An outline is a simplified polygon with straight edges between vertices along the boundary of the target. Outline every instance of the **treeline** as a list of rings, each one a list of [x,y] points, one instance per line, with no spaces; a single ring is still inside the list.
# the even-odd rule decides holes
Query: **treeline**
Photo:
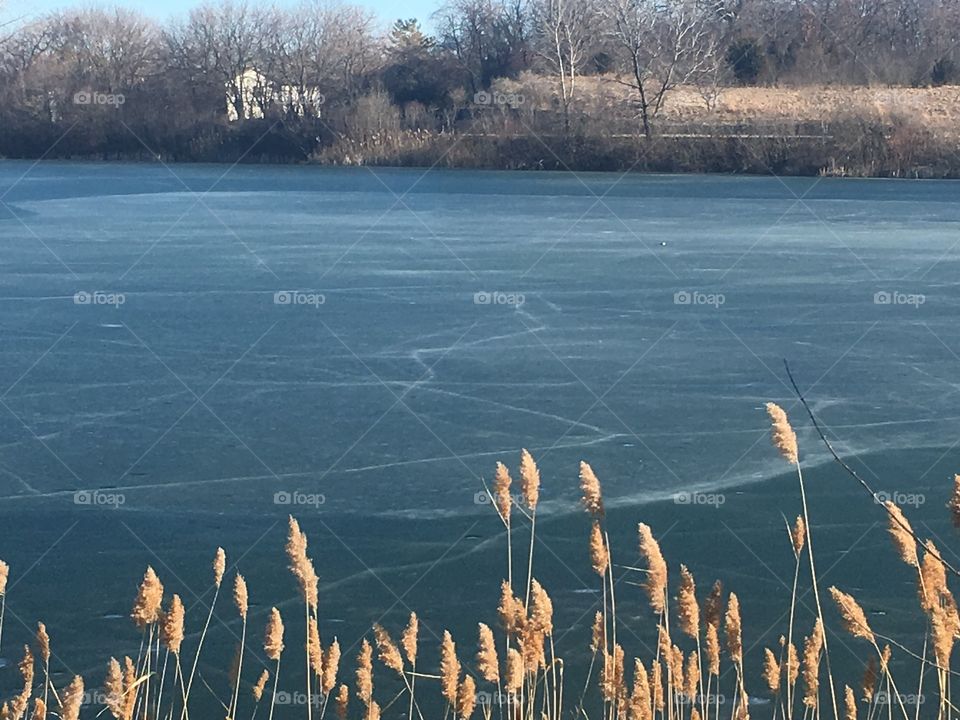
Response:
[[[726,87],[825,84],[925,87],[960,82],[960,4],[953,0],[450,0],[433,15],[429,35],[416,20],[400,20],[384,33],[376,16],[356,6],[307,2],[292,9],[226,0],[199,5],[185,17],[163,25],[127,9],[83,9],[0,25],[0,156],[14,157],[164,158],[170,160],[254,160],[408,164],[435,163],[503,167],[640,167],[685,170],[748,170],[771,162],[782,171],[805,172],[840,163],[866,162],[869,174],[898,174],[889,128],[842,126],[843,148],[788,137],[756,137],[745,147],[748,132],[715,134],[664,132],[663,107],[677,87],[695,88],[709,109]],[[929,143],[922,165],[942,159],[944,149]],[[602,84],[618,89],[602,103],[592,90]]]

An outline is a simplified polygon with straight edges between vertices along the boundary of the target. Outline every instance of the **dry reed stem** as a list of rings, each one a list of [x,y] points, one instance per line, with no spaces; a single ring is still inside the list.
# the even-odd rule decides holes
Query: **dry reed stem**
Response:
[[[772,441],[774,446],[788,462],[794,464],[798,463],[798,450],[797,437],[790,424],[786,413],[781,407],[774,403],[768,401],[766,408],[771,424]]]
[[[282,652],[284,648],[283,635],[284,637],[284,627],[281,615],[279,611],[276,607],[272,607],[266,628],[264,643],[264,651],[267,657],[274,661],[279,661]]]
[[[372,647],[365,637],[362,642],[361,649],[357,659],[356,680],[356,692],[357,696],[368,709],[372,701],[373,686]]]
[[[487,682],[494,683],[499,683],[500,678],[499,669],[499,663],[493,633],[489,626],[483,623],[479,623],[479,636],[477,658],[477,667],[478,671]]]
[[[581,502],[588,513],[596,520],[603,518],[604,514],[604,508],[600,483],[591,467],[588,463],[581,461],[580,466],[580,485],[582,492]]]
[[[647,577],[644,583],[644,587],[647,593],[650,606],[655,612],[660,613],[664,612],[667,586],[667,566],[657,542],[654,538],[650,527],[643,523],[638,524],[639,546],[640,555],[646,560],[647,568]]]

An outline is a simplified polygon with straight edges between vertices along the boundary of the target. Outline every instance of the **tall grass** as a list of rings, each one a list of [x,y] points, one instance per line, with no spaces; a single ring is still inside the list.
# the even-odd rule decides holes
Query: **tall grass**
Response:
[[[305,708],[284,707],[280,716],[323,720],[331,701],[338,720],[380,720],[382,713],[426,720],[417,693],[442,701],[443,720],[559,720],[742,720],[752,715],[773,720],[880,720],[920,720],[921,707],[907,708],[904,689],[923,699],[927,670],[936,678],[923,717],[947,720],[958,715],[952,695],[951,651],[960,632],[960,615],[947,580],[957,573],[930,541],[920,541],[902,510],[888,501],[884,506],[894,551],[916,576],[918,604],[925,621],[923,649],[912,649],[874,628],[856,597],[836,585],[825,589],[835,613],[828,616],[823,605],[810,514],[797,437],[784,410],[768,403],[773,446],[797,473],[799,514],[786,527],[784,550],[793,556],[793,580],[780,641],[762,649],[762,671],[754,678],[745,660],[744,626],[750,622],[736,592],[728,592],[719,579],[703,594],[688,566],[669,562],[651,525],[637,524],[638,567],[614,564],[600,479],[587,462],[579,464],[581,501],[586,517],[582,563],[596,574],[596,605],[589,639],[590,661],[582,676],[567,681],[556,645],[553,600],[536,573],[537,512],[541,489],[540,471],[531,453],[522,450],[519,463],[520,495],[514,500],[510,470],[500,462],[495,469],[491,503],[505,531],[505,560],[498,606],[477,622],[476,651],[465,652],[447,630],[439,644],[439,665],[431,672],[418,669],[420,621],[414,612],[396,637],[388,628],[376,623],[361,641],[352,679],[341,678],[339,640],[324,644],[319,612],[319,580],[298,522],[290,517],[285,552],[304,608]],[[131,618],[142,637],[138,658],[108,659],[99,707],[85,703],[84,682],[79,675],[58,691],[50,672],[51,642],[45,626],[39,623],[34,648],[23,647],[19,690],[0,705],[0,720],[75,720],[107,713],[118,720],[185,720],[191,713],[191,691],[227,564],[221,548],[214,557],[214,593],[188,676],[180,661],[187,613],[178,594],[164,607],[164,586],[156,572],[148,566],[133,603]],[[270,667],[246,656],[249,599],[246,579],[236,574],[232,596],[242,624],[239,652],[226,699],[220,701],[228,720],[256,718],[271,680],[267,720],[275,717],[284,650],[284,622],[277,607],[269,610],[262,649]],[[829,636],[843,632],[868,647],[864,678],[839,678],[840,670],[830,663]],[[646,620],[618,616],[616,594],[621,585],[641,587],[649,610]],[[797,627],[797,603],[807,590],[813,595],[817,612],[812,628]],[[400,693],[388,698],[375,682],[375,660],[399,680]],[[920,677],[894,677],[891,663],[894,650],[920,665]],[[657,637],[654,647],[638,655],[628,653],[624,639],[640,630]],[[946,508],[960,525],[960,475],[956,477]],[[9,567],[0,561],[0,634],[6,602]],[[525,549],[519,570],[514,567],[514,543]],[[39,655],[42,683],[34,674]]]

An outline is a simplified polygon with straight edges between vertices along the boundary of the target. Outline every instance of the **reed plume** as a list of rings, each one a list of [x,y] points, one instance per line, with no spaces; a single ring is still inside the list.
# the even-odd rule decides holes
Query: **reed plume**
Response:
[[[955,474],[954,479],[954,483],[952,496],[946,506],[950,510],[952,522],[955,528],[960,528],[960,474]]]
[[[681,564],[680,569],[680,582],[677,599],[678,603],[678,623],[680,631],[692,639],[697,639],[699,635],[700,614],[699,607],[696,597],[696,588],[693,575],[685,565]]]
[[[139,684],[138,684],[136,668],[133,661],[129,656],[124,656],[123,677],[124,699],[123,717],[127,720],[132,720],[137,702]]]
[[[493,485],[495,505],[502,520],[509,528],[511,514],[512,500],[510,492],[512,481],[508,469],[501,462],[497,462]]]
[[[284,637],[284,627],[281,615],[277,607],[272,607],[266,628],[264,643],[264,651],[267,657],[274,661],[279,661],[282,652],[284,648],[283,635]]]
[[[662,555],[659,545],[655,539],[649,526],[640,522],[638,529],[640,554],[647,562],[647,577],[644,583],[644,589],[646,590],[651,608],[657,613],[664,613],[665,607],[667,580],[667,566]]]
[[[521,688],[523,683],[523,659],[519,652],[513,648],[509,648],[507,652],[507,656],[505,678],[505,687],[508,692],[515,695]]]
[[[5,596],[9,577],[9,565],[0,559],[0,596]]]
[[[320,639],[318,623],[315,617],[309,617],[307,629],[307,649],[309,665],[311,670],[315,676],[322,678],[323,672],[323,652]]]
[[[321,689],[324,695],[328,695],[333,689],[336,684],[341,654],[341,650],[338,640],[335,638],[331,644],[324,652],[322,664],[323,668],[323,675],[321,683]]]
[[[545,635],[550,636],[553,631],[553,605],[549,596],[540,583],[535,579],[533,579],[531,589],[532,595],[529,622],[531,626],[536,632],[541,632]]]
[[[524,448],[521,453],[520,471],[521,481],[521,491],[526,505],[532,511],[536,509],[539,500],[540,482],[540,475],[536,464],[531,454]]]
[[[515,635],[522,631],[526,623],[526,614],[524,606],[521,600],[514,595],[508,581],[504,580],[501,585],[501,599],[498,609],[498,614],[502,625],[508,635]]]
[[[852,689],[849,685],[845,685],[845,720],[857,720],[857,711],[856,700]]]
[[[629,720],[652,720],[650,685],[646,668],[639,659],[635,659],[634,666],[633,686],[631,692],[629,702]]]
[[[795,555],[799,556],[804,547],[806,539],[806,525],[802,515],[798,515],[791,531],[791,539]]]
[[[117,720],[124,720],[124,707],[125,709],[123,677],[119,662],[115,658],[111,657],[108,663],[106,676],[104,682],[105,704],[111,715]]]
[[[774,446],[789,463],[798,464],[798,447],[796,435],[790,424],[786,413],[781,407],[774,403],[768,401],[766,408],[771,424],[772,441]]]
[[[318,584],[319,580],[312,561],[307,554],[307,537],[300,529],[299,523],[293,516],[289,516],[288,523],[288,537],[286,545],[286,551],[289,562],[289,569],[297,580],[301,595],[310,610],[316,610],[318,603]]]
[[[47,710],[45,702],[40,698],[36,698],[34,701],[34,710],[31,716],[31,720],[45,720],[47,715]]]
[[[740,607],[738,598],[736,594],[731,592],[729,596],[727,611],[725,618],[725,629],[727,649],[732,661],[739,665],[743,662],[742,631],[742,627]]]
[[[247,584],[243,576],[239,573],[235,576],[234,589],[234,602],[239,614],[242,619],[246,619],[248,614],[249,598]]]
[[[163,586],[152,567],[148,566],[134,602],[131,616],[137,626],[142,629],[160,620],[163,592]]]
[[[270,676],[269,670],[264,669],[251,689],[252,695],[256,703],[259,703],[262,698],[265,688]]]
[[[656,712],[663,712],[665,703],[664,700],[663,669],[660,661],[656,660],[652,664],[651,672],[650,674],[651,678],[650,682],[653,700],[653,707]]]
[[[362,642],[361,649],[357,659],[356,680],[356,695],[368,709],[372,701],[373,686],[372,647],[365,637]]]
[[[892,539],[895,549],[903,562],[913,567],[919,567],[917,544],[910,524],[898,506],[888,499],[884,504],[888,514],[888,531]]]
[[[335,706],[336,714],[339,720],[346,720],[348,712],[349,700],[349,689],[347,685],[341,684],[339,687],[335,700]]]
[[[958,630],[955,616],[946,609],[937,604],[930,613],[931,631],[931,638],[937,665],[944,669],[949,668],[950,658]]]
[[[443,639],[441,645],[441,663],[440,667],[442,695],[452,707],[456,706],[458,686],[461,669],[460,663],[457,658],[455,644],[449,631],[444,631]]]
[[[683,692],[686,697],[691,700],[695,700],[700,682],[700,662],[698,652],[692,651],[687,657],[683,672],[684,688]]]
[[[763,677],[772,695],[777,695],[780,689],[781,677],[781,670],[776,656],[769,648],[765,648],[764,654]]]
[[[877,681],[878,677],[876,663],[871,655],[865,668],[862,684],[862,696],[865,702],[869,703],[872,702],[875,694]]]
[[[43,622],[37,622],[36,640],[37,646],[42,662],[48,666],[51,657],[50,638]]]
[[[375,701],[371,701],[367,708],[366,720],[380,720],[381,716],[381,709],[379,704]]]
[[[719,675],[720,667],[720,649],[717,625],[712,624],[707,624],[705,634],[704,653],[707,660],[708,674],[713,675]]]
[[[477,657],[477,667],[478,671],[487,682],[494,683],[499,683],[500,678],[499,669],[499,663],[493,633],[489,626],[483,623],[479,623],[479,637]]]
[[[179,655],[184,636],[185,609],[179,594],[173,594],[171,601],[170,608],[163,616],[160,632],[160,640],[167,649],[175,655]]]
[[[417,657],[418,647],[419,621],[415,612],[411,612],[409,618],[408,623],[401,637],[401,644],[407,659],[410,664],[415,666]]]
[[[459,688],[456,705],[456,714],[462,720],[468,720],[473,714],[476,706],[477,698],[475,681],[472,676],[466,675]]]
[[[823,646],[823,625],[817,617],[812,634],[807,637],[804,643],[802,666],[802,674],[805,687],[805,692],[803,698],[803,703],[806,707],[815,708],[818,703],[819,675],[820,657]]]
[[[609,565],[609,553],[605,543],[599,523],[595,519],[592,524],[589,542],[589,547],[592,567],[595,573],[603,578]]]
[[[226,567],[226,557],[225,552],[222,547],[218,547],[216,551],[212,566],[213,568],[215,585],[218,589],[222,582]]]
[[[874,634],[870,628],[864,612],[861,607],[852,596],[832,586],[829,591],[839,610],[845,631],[854,637],[864,639],[873,644],[875,640]]]
[[[595,615],[591,636],[591,642],[590,646],[593,653],[595,653],[601,648],[606,649],[604,620],[601,612],[597,611]]]
[[[718,630],[721,622],[723,610],[723,584],[718,578],[714,583],[709,594],[704,600],[703,609],[704,622],[708,625],[713,625]]]
[[[83,679],[79,676],[74,676],[73,680],[69,684],[62,693],[60,706],[61,720],[78,720],[83,700],[84,690]]]
[[[795,686],[799,677],[800,667],[799,654],[794,643],[788,643],[786,646],[786,657],[785,661],[786,667],[785,675],[788,683],[791,688]]]
[[[596,520],[603,518],[604,514],[604,507],[603,503],[600,483],[591,467],[588,463],[581,461],[580,466],[580,485],[582,492],[581,502],[588,513]]]
[[[375,639],[378,651],[378,656],[380,660],[387,668],[392,670],[402,676],[404,667],[400,650],[387,630],[377,622],[373,627]]]
[[[921,607],[928,613],[932,613],[940,606],[940,597],[949,594],[946,576],[946,569],[934,544],[929,540],[924,543],[924,552],[920,568],[920,586],[919,591]]]

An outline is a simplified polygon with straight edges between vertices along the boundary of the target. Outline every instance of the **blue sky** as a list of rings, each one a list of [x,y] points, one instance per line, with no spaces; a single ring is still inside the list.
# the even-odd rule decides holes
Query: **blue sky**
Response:
[[[93,5],[110,7],[116,5],[138,10],[159,20],[187,12],[191,7],[200,4],[201,0],[100,0],[96,3],[89,0],[0,0],[0,5],[5,6],[0,18],[6,18],[40,14],[48,11],[72,7]],[[395,0],[349,0],[349,2],[369,8],[378,15],[383,26],[387,27],[398,18],[416,17],[424,25],[429,27],[429,17],[437,8],[442,0],[403,0],[399,3]],[[295,0],[278,0],[279,4],[297,4]]]

